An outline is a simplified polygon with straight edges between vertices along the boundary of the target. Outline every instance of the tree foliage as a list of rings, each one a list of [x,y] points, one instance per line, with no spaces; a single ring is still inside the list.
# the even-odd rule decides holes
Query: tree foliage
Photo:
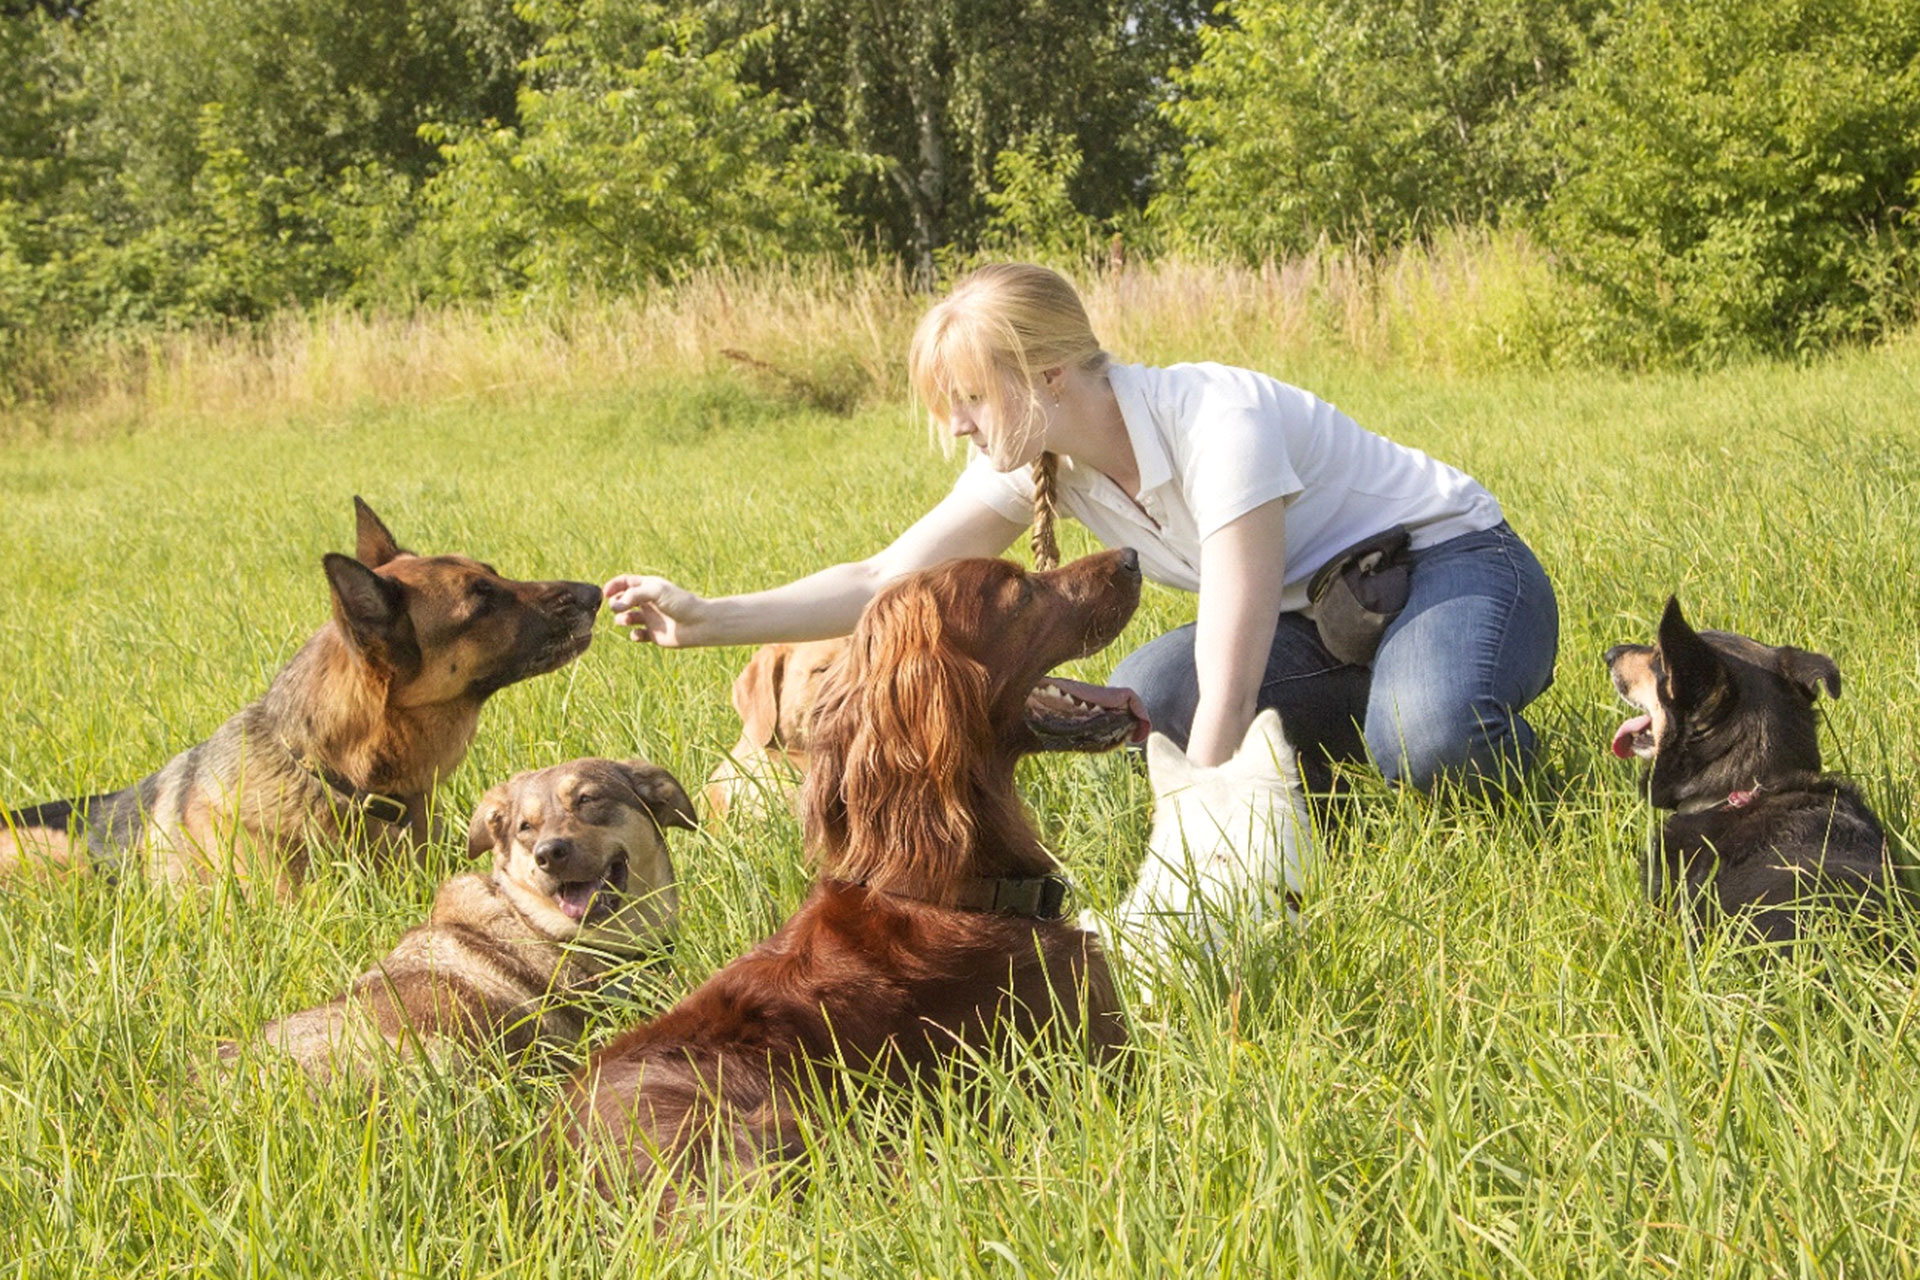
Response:
[[[257,319],[283,307],[638,288],[704,261],[757,262],[857,248],[900,256],[922,282],[978,252],[1082,260],[1119,228],[1134,253],[1180,243],[1262,260],[1333,241],[1377,250],[1451,224],[1517,224],[1546,238],[1559,280],[1554,327],[1619,360],[1812,350],[1912,323],[1920,290],[1920,7],[1911,0],[1222,0],[754,0],[0,0],[0,334],[0,366],[25,334]]]
[[[1909,0],[1643,0],[1627,12],[1604,54],[1587,66],[1559,121],[1559,145],[1570,175],[1546,221],[1555,248],[1600,302],[1596,328],[1620,354],[1681,353],[1712,360],[1741,351],[1809,350],[1911,321],[1920,275],[1920,6]]]
[[[1516,208],[1537,207],[1551,187],[1555,169],[1536,121],[1567,81],[1607,0],[1241,0],[1230,7],[1235,23],[1203,32],[1201,57],[1179,80],[1183,93],[1169,111],[1188,139],[1179,172],[1156,204],[1156,217],[1171,229],[1254,258],[1303,249],[1325,234],[1380,244],[1399,241],[1440,222],[1489,222]]]
[[[562,294],[581,285],[631,288],[693,264],[734,257],[765,258],[842,248],[847,240],[832,200],[839,180],[856,166],[856,158],[803,140],[800,113],[739,79],[740,61],[761,35],[702,52],[693,45],[697,26],[654,5],[595,0],[578,5],[532,0],[522,8],[545,32],[541,50],[526,66],[531,82],[519,95],[520,125],[438,130],[445,165],[426,187],[432,230],[444,253],[443,291],[452,294]]]
[[[935,251],[951,244],[971,250],[992,214],[995,160],[1004,152],[1030,153],[1034,138],[1052,139],[1097,162],[1079,166],[1070,178],[1070,199],[1080,214],[1098,220],[1143,206],[1158,158],[1172,144],[1171,123],[1158,113],[1172,68],[1187,59],[1214,0],[897,0],[708,0],[704,10],[717,31],[769,28],[773,39],[748,67],[757,80],[808,106],[819,137],[880,159],[880,167],[849,182],[845,205],[856,224],[872,228],[882,246],[907,257],[925,278],[931,275]]]

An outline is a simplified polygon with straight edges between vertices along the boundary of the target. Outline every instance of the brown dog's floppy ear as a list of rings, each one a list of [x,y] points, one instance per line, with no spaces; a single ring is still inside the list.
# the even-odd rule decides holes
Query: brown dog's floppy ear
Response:
[[[511,783],[502,783],[489,790],[476,806],[469,827],[467,848],[469,856],[477,856],[505,844],[507,823],[511,808]]]
[[[1836,663],[1827,655],[1786,645],[1777,651],[1776,664],[1780,673],[1802,691],[1810,702],[1816,700],[1820,689],[1824,687],[1829,697],[1836,698],[1841,694],[1841,677]]]
[[[773,744],[778,727],[779,691],[786,663],[793,649],[787,643],[761,645],[735,680],[732,690],[732,703],[742,722],[744,739],[757,746],[765,747]]]
[[[383,522],[357,494],[354,499],[356,517],[356,558],[368,568],[377,568],[398,556],[412,554],[401,548]]]
[[[908,579],[878,594],[863,613],[847,654],[816,706],[803,806],[809,844],[828,874],[881,888],[924,889],[952,884],[957,873],[952,861],[967,855],[975,825],[962,793],[972,780],[971,767],[984,755],[989,677],[985,668],[949,643],[935,586]],[[860,814],[867,844],[860,848],[848,847],[848,812]]]
[[[646,760],[637,758],[617,762],[616,769],[625,780],[636,798],[651,814],[662,828],[676,827],[686,830],[697,830],[697,822],[692,802],[681,784],[669,771]]]

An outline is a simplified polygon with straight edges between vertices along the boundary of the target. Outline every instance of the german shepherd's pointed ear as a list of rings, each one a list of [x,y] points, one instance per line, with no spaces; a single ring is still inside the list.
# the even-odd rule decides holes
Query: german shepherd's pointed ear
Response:
[[[395,623],[404,614],[404,592],[400,585],[377,574],[359,560],[337,553],[328,553],[322,558],[331,588],[335,620],[350,643],[362,653],[375,658],[385,658]]]
[[[1776,652],[1776,667],[1778,672],[1802,691],[1810,703],[1816,701],[1820,689],[1824,687],[1829,697],[1836,698],[1841,694],[1841,677],[1836,663],[1827,655],[1790,646],[1782,646]]]
[[[1670,595],[1659,626],[1657,644],[1663,669],[1663,693],[1667,701],[1679,708],[1688,709],[1701,706],[1730,686],[1730,675],[1720,654],[1686,622],[1676,597]]]
[[[614,763],[616,771],[628,785],[637,801],[651,813],[656,823],[662,828],[675,827],[686,830],[697,830],[697,821],[691,800],[681,784],[668,770],[643,759],[634,758]]]
[[[355,494],[354,501],[356,516],[356,559],[368,568],[378,568],[398,556],[413,554],[400,547],[384,523],[363,499]]]
[[[506,827],[511,807],[509,783],[502,783],[490,789],[476,806],[470,822],[467,845],[468,856],[478,856],[506,843]]]

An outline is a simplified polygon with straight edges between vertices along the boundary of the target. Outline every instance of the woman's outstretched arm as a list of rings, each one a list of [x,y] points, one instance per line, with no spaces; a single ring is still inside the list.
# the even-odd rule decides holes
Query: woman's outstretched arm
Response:
[[[1025,529],[969,495],[951,493],[883,549],[865,560],[834,565],[778,587],[751,593],[713,598],[701,596],[659,576],[624,574],[607,581],[602,591],[617,623],[630,628],[632,639],[670,647],[803,641],[850,633],[866,603],[890,580],[951,558],[1000,555]]]

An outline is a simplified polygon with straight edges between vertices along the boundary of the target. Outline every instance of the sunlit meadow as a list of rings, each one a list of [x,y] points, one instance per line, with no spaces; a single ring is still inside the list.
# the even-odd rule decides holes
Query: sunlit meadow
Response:
[[[1540,780],[1506,803],[1400,795],[1364,785],[1353,821],[1331,833],[1303,932],[1249,933],[1224,969],[1188,962],[1126,975],[1135,1041],[1118,1071],[1049,1059],[1018,1064],[982,1108],[896,1095],[816,1132],[793,1178],[733,1193],[654,1232],[649,1205],[545,1184],[534,1142],[567,1063],[440,1078],[399,1070],[371,1097],[206,1074],[214,1043],[334,993],[422,915],[434,884],[466,862],[454,843],[385,872],[338,856],[286,904],[217,891],[175,902],[139,883],[83,878],[0,886],[0,1271],[25,1275],[204,1274],[1026,1276],[1900,1276],[1920,1273],[1920,984],[1841,930],[1771,963],[1730,936],[1696,937],[1643,900],[1635,861],[1651,818],[1606,742],[1619,715],[1598,656],[1612,642],[1646,638],[1669,591],[1697,621],[1833,654],[1847,685],[1825,711],[1829,764],[1856,778],[1910,858],[1920,728],[1920,348],[1911,340],[1810,365],[1644,375],[1551,367],[1542,318],[1524,251],[1500,250],[1364,273],[1333,260],[1259,272],[1179,264],[1088,279],[1097,326],[1121,359],[1229,358],[1307,385],[1373,428],[1462,466],[1490,485],[1556,580],[1564,619],[1557,683],[1534,709],[1546,747]],[[954,471],[908,406],[899,364],[918,301],[888,274],[772,278],[705,275],[648,300],[599,303],[568,316],[301,319],[244,339],[203,336],[130,350],[0,429],[0,800],[27,802],[131,783],[252,698],[328,612],[320,555],[352,548],[352,495],[364,495],[409,548],[478,554],[511,575],[595,579],[644,568],[714,593],[758,587],[873,549],[943,492]],[[586,754],[649,756],[695,789],[738,731],[726,695],[745,650],[659,652],[607,624],[579,663],[499,694],[442,802],[458,827],[482,790],[512,772]],[[675,836],[687,912],[676,950],[606,1003],[595,1039],[650,1014],[776,925],[808,878],[797,824],[777,817]],[[1035,759],[1021,776],[1034,816],[1090,906],[1117,903],[1135,873],[1149,816],[1145,777],[1126,757]],[[1129,645],[1190,616],[1191,600],[1153,589],[1123,640],[1074,671],[1097,680]]]

